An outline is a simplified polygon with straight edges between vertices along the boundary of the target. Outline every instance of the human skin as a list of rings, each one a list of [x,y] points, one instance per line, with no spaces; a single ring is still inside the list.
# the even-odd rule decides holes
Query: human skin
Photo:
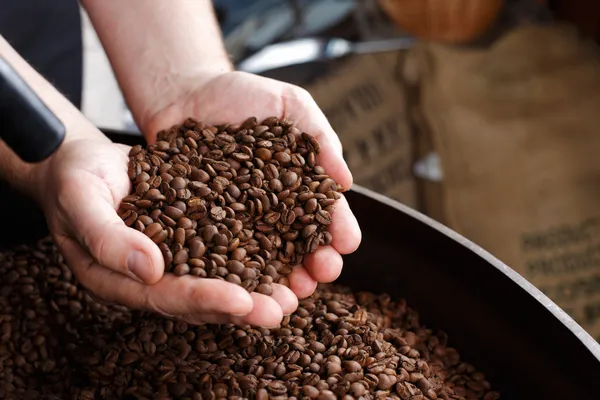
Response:
[[[164,275],[164,263],[158,247],[144,234],[125,226],[116,213],[120,200],[129,193],[131,185],[127,175],[128,147],[111,142],[72,105],[21,58],[5,41],[0,39],[0,55],[12,65],[67,127],[67,135],[62,147],[49,159],[37,165],[25,165],[4,144],[0,145],[0,175],[36,199],[44,211],[53,237],[78,279],[99,300],[181,317],[191,323],[230,323],[277,327],[283,316],[296,310],[298,299],[311,295],[319,282],[332,282],[342,271],[342,255],[354,251],[360,243],[360,229],[344,198],[338,201],[331,226],[332,243],[307,257],[303,266],[296,267],[290,277],[290,288],[275,284],[273,296],[246,292],[242,287],[223,281]],[[157,132],[192,117],[208,124],[232,123],[254,115],[259,119],[274,115],[291,119],[302,130],[312,134],[320,141],[322,151],[317,160],[337,182],[349,189],[353,179],[343,159],[339,139],[310,95],[299,87],[253,75],[235,71],[224,49],[220,31],[209,0],[146,0],[142,1],[102,0],[83,0],[82,4],[86,9],[102,42],[129,107],[147,142],[155,142]]]

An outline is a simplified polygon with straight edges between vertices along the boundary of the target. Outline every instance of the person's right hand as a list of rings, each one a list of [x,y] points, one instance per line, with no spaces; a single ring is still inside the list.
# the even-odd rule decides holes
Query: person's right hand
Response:
[[[180,316],[190,323],[225,323],[246,324],[270,327],[279,325],[283,316],[296,310],[298,300],[290,290],[275,284],[272,297],[256,293],[250,294],[241,287],[224,281],[186,276],[163,275],[164,263],[160,250],[146,235],[125,225],[116,212],[122,198],[128,194],[131,186],[127,175],[128,147],[112,143],[97,131],[94,139],[79,139],[66,142],[36,173],[36,181],[40,184],[37,196],[44,210],[52,236],[79,281],[100,301],[124,305],[130,308],[150,310],[169,316]]]

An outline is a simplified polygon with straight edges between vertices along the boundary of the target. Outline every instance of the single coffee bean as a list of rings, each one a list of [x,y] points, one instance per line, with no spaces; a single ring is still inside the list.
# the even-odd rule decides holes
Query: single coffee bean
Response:
[[[182,264],[177,265],[174,270],[175,275],[180,276],[184,275],[189,274],[190,270],[190,269],[189,265],[185,263],[180,263]]]
[[[189,251],[183,250],[179,250],[174,256],[174,257],[173,261],[176,265],[185,263],[187,262],[189,257],[188,252]]]
[[[163,230],[162,226],[158,223],[153,223],[145,227],[144,233],[151,238],[155,236],[157,234]]]
[[[177,220],[184,216],[184,211],[183,211],[179,208],[177,208],[173,206],[167,206],[165,209],[164,213],[171,218],[176,221]]]
[[[190,257],[197,259],[201,258],[205,253],[207,248],[201,238],[200,238],[196,236],[190,239],[189,244],[190,251],[189,253]]]
[[[256,289],[257,292],[268,296],[272,295],[273,292],[271,284],[265,283],[261,284],[259,284]]]
[[[246,268],[243,263],[237,260],[231,260],[227,261],[226,266],[229,272],[233,274],[239,275],[241,276]]]
[[[331,215],[328,211],[324,210],[319,210],[315,215],[315,221],[322,225],[328,225],[330,224],[332,219]]]

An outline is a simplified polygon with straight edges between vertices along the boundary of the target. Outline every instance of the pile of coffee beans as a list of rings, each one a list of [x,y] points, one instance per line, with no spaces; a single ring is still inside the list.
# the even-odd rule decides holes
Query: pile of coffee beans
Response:
[[[353,293],[342,287],[321,286],[312,297],[301,301],[298,310],[284,319],[280,327],[271,329],[217,325],[191,326],[179,320],[97,304],[75,280],[53,242],[47,238],[35,245],[0,253],[0,399],[59,399],[86,400],[109,399],[337,399],[473,399],[494,400],[500,398],[483,374],[462,360],[443,332],[435,332],[420,325],[418,314],[403,301],[395,301],[385,294]]]
[[[131,149],[128,173],[135,191],[124,199],[118,212],[126,224],[146,234],[160,247],[165,261],[166,272],[181,275],[189,274],[204,278],[215,278],[241,285],[250,292],[272,294],[272,282],[288,285],[287,277],[294,266],[301,263],[305,254],[315,252],[320,245],[329,245],[332,239],[327,229],[331,222],[335,201],[340,198],[341,189],[315,161],[320,149],[318,141],[310,135],[299,130],[289,121],[272,117],[261,121],[251,117],[239,125],[207,126],[193,119],[158,133],[157,143],[144,147],[138,145]]]

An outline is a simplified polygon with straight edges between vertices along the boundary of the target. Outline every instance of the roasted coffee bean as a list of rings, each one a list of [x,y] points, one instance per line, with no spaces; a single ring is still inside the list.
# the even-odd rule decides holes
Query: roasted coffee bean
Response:
[[[75,278],[50,238],[34,245],[0,253],[0,355],[0,398],[116,399],[121,398],[179,398],[195,400],[209,398],[312,398],[475,399],[494,400],[500,398],[482,373],[462,360],[457,350],[448,347],[448,336],[420,325],[418,315],[402,301],[394,301],[386,294],[352,293],[349,289],[323,285],[310,297],[299,301],[299,308],[273,329],[225,324],[189,325],[178,317],[102,304],[93,299]],[[194,119],[160,133],[156,145],[132,147],[128,174],[136,189],[123,200],[118,214],[124,221],[135,217],[131,225],[158,243],[167,274],[225,280],[250,291],[272,296],[275,283],[289,285],[288,276],[306,252],[332,241],[327,228],[339,188],[315,162],[319,144],[284,121],[274,118],[260,124],[249,119],[240,126],[207,127]],[[277,194],[271,187],[272,180],[278,180],[283,189]],[[246,161],[234,161],[233,154],[247,155]],[[252,187],[251,178],[263,180],[261,187]],[[248,207],[245,211],[234,210],[234,202]],[[271,159],[258,156],[263,150],[271,151]],[[200,322],[193,314],[188,322]]]
[[[192,238],[191,238],[189,242],[190,252],[190,256],[193,258],[199,259],[199,258],[203,257],[206,251],[206,246],[201,238],[200,238],[196,236]]]
[[[190,269],[189,265],[185,263],[180,263],[182,264],[177,265],[174,270],[174,274],[180,276],[185,275],[190,273]]]
[[[262,283],[257,286],[256,291],[259,293],[269,296],[274,292],[270,283]]]

